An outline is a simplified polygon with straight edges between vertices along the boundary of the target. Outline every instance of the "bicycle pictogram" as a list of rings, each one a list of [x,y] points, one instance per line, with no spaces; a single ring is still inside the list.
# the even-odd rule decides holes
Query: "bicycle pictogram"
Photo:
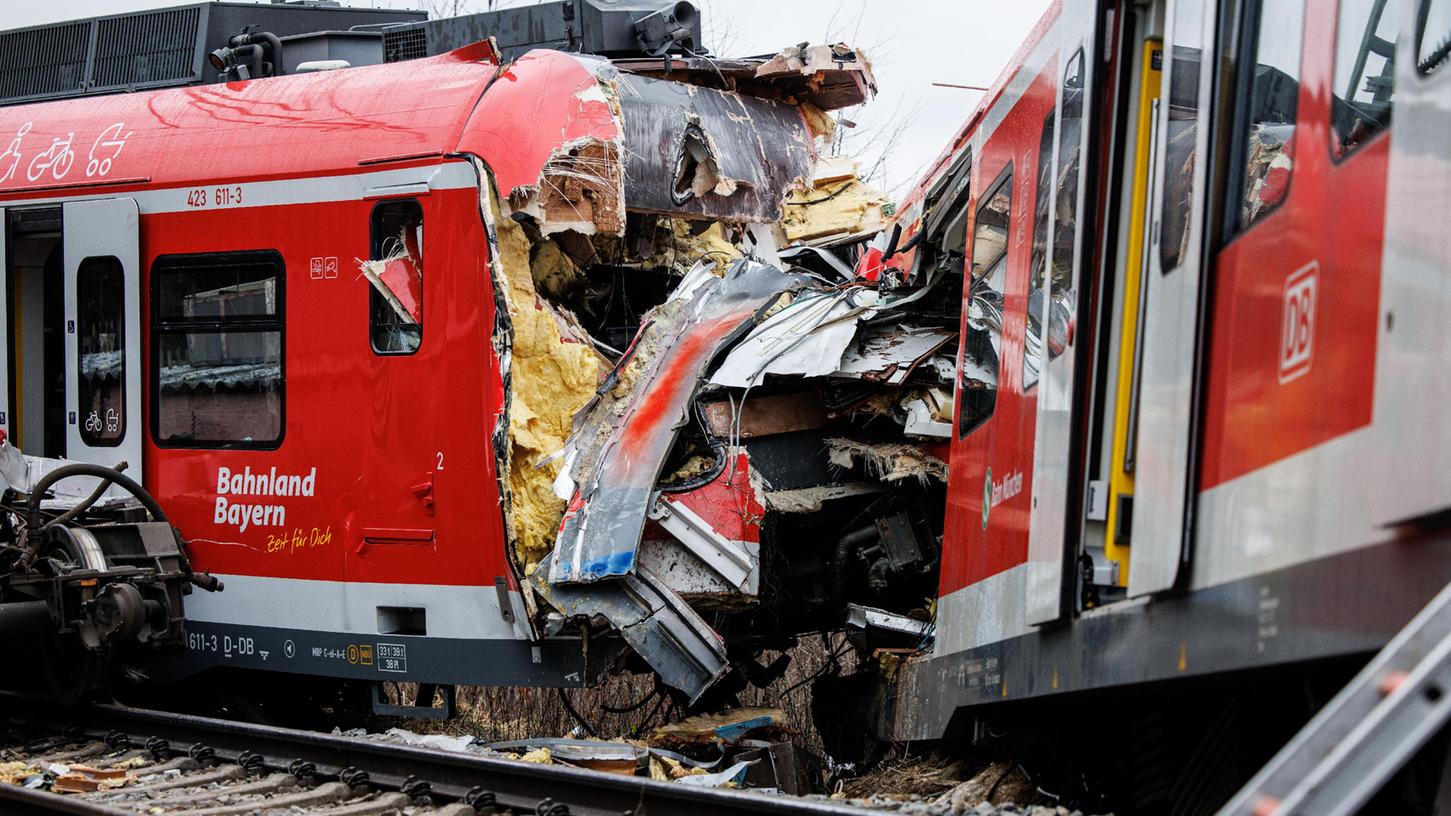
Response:
[[[67,175],[75,160],[75,153],[71,146],[74,136],[74,130],[62,137],[56,137],[48,149],[38,154],[31,160],[26,177],[33,182],[39,180],[49,170],[55,180],[60,181]]]

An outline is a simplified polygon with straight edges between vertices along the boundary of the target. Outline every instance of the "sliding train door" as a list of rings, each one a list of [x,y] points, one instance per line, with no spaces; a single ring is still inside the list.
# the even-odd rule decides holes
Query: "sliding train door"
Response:
[[[1063,4],[1057,102],[1052,144],[1044,140],[1042,162],[1052,161],[1052,172],[1037,194],[1049,198],[1042,250],[1035,246],[1028,301],[1027,350],[1038,358],[1027,368],[1039,373],[1033,491],[1027,565],[1027,624],[1043,624],[1065,615],[1075,576],[1072,567],[1076,552],[1077,525],[1067,523],[1075,511],[1072,443],[1078,355],[1074,329],[1083,304],[1084,232],[1078,228],[1085,210],[1086,185],[1082,183],[1091,126],[1088,88],[1093,87],[1096,3],[1071,0]]]
[[[1203,330],[1203,236],[1206,222],[1207,160],[1212,125],[1208,120],[1212,97],[1213,61],[1203,57],[1215,53],[1215,4],[1197,0],[1168,0],[1163,91],[1161,95],[1155,163],[1150,254],[1140,296],[1144,305],[1141,377],[1136,385],[1137,433],[1134,460],[1136,468],[1132,556],[1128,594],[1135,598],[1173,588],[1188,557],[1196,406]]]
[[[141,284],[138,240],[139,217],[136,201],[130,197],[66,203],[62,209],[62,236],[64,280],[65,459],[110,466],[126,461],[134,478],[140,479],[143,435],[141,404]]]

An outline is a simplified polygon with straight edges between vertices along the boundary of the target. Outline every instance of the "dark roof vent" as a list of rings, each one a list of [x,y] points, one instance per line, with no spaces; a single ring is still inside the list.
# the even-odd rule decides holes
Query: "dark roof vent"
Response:
[[[392,62],[445,53],[494,36],[504,59],[513,59],[532,49],[543,48],[616,57],[627,56],[703,53],[700,13],[692,3],[655,0],[558,0],[539,4],[384,28],[385,60]]]

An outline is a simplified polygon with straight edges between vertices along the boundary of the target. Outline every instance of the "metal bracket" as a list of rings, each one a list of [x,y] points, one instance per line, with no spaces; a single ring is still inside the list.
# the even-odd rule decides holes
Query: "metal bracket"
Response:
[[[513,610],[510,596],[508,590],[506,579],[501,576],[497,576],[494,581],[501,617],[506,622],[512,624],[516,618]]]

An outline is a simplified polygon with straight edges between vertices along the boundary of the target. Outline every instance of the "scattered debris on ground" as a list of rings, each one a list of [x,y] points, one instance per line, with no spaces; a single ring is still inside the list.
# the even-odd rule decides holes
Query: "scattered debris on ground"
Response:
[[[639,776],[697,786],[744,789],[804,795],[817,787],[814,779],[821,762],[790,742],[782,709],[742,708],[717,714],[694,717],[657,728],[647,739],[627,740],[583,739],[571,736],[487,742],[467,735],[423,734],[396,727],[383,732],[333,729],[335,734],[371,741],[393,743],[543,764],[567,765],[613,774]]]
[[[1081,812],[1052,802],[1051,797],[1036,788],[1023,769],[1013,763],[998,761],[985,765],[930,755],[885,761],[867,773],[841,781],[837,789],[829,798],[868,808],[921,816],[961,816],[965,814],[1022,814],[1026,816],[1080,816]]]

